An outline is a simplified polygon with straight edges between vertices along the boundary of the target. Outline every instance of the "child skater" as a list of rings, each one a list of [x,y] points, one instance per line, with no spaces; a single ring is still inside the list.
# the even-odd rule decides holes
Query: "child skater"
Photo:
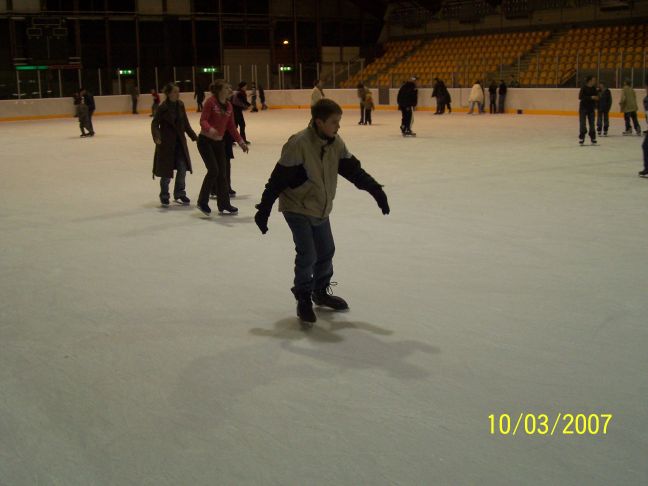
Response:
[[[390,213],[387,197],[380,184],[362,169],[359,160],[349,153],[343,141],[337,133],[342,114],[342,108],[331,99],[322,99],[311,107],[312,120],[307,128],[291,136],[283,147],[281,156],[272,173],[263,193],[254,221],[264,235],[268,230],[267,223],[275,200],[279,198],[279,208],[291,229],[296,249],[294,285],[291,290],[297,301],[297,315],[306,330],[317,320],[313,310],[313,303],[340,311],[348,309],[347,301],[333,295],[330,288],[333,271],[332,261],[335,249],[329,218],[336,191],[338,174],[372,195],[385,215]]]

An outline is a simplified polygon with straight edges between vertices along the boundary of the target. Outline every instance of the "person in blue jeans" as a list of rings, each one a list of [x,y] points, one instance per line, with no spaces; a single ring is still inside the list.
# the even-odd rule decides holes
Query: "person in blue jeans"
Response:
[[[311,108],[312,120],[307,128],[290,137],[286,144],[265,188],[254,220],[264,235],[268,230],[268,220],[275,200],[279,198],[279,207],[292,233],[296,251],[294,285],[291,290],[297,301],[297,315],[305,328],[310,328],[316,319],[312,303],[339,311],[349,309],[346,300],[332,294],[333,259],[335,248],[329,217],[337,189],[337,176],[341,175],[360,189],[372,195],[385,215],[390,213],[387,197],[379,183],[363,170],[359,160],[349,153],[344,142],[337,133],[342,113],[341,107],[331,99],[318,100]]]

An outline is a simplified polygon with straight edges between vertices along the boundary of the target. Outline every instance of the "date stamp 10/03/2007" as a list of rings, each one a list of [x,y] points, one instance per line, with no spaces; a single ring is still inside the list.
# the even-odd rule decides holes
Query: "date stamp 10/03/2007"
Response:
[[[490,435],[513,436],[519,435],[538,436],[555,436],[560,435],[567,436],[576,435],[603,436],[608,434],[608,428],[614,416],[609,413],[559,413],[550,415],[542,413],[528,413],[522,412],[516,415],[505,413],[488,415]]]

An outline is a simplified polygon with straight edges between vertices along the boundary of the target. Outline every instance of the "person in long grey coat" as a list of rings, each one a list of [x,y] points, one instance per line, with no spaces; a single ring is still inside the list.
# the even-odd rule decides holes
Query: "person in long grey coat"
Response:
[[[160,200],[163,206],[169,206],[169,184],[174,175],[174,169],[176,173],[173,198],[178,202],[184,204],[189,204],[191,200],[186,196],[185,185],[186,171],[193,172],[185,135],[189,135],[192,141],[197,141],[197,136],[191,127],[188,120],[183,102],[179,98],[179,88],[171,82],[163,89],[166,99],[160,105],[153,118],[151,125],[152,136],[156,146],[153,168],[153,178],[160,177]]]

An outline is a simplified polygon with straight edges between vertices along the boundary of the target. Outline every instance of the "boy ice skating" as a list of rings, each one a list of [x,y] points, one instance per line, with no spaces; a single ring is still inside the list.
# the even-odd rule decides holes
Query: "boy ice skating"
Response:
[[[344,142],[337,134],[342,113],[340,106],[330,99],[322,99],[311,108],[312,120],[308,127],[289,138],[264,190],[254,221],[264,235],[268,230],[267,223],[275,200],[279,198],[279,208],[291,229],[296,249],[294,285],[291,290],[297,301],[297,314],[306,329],[316,321],[312,303],[336,310],[345,310],[349,307],[344,299],[332,295],[330,288],[333,271],[332,261],[335,250],[329,219],[336,191],[338,174],[372,195],[385,215],[390,212],[387,197],[380,184],[362,169],[360,161],[348,152]]]
[[[586,79],[586,84],[581,89],[579,93],[580,106],[579,107],[579,122],[580,126],[579,139],[580,146],[584,144],[585,136],[587,133],[587,123],[589,123],[589,136],[593,145],[597,144],[596,137],[596,133],[594,124],[595,110],[596,103],[599,99],[597,90],[595,86],[596,79],[592,76],[588,76]]]
[[[404,136],[414,136],[416,135],[411,129],[414,108],[417,106],[418,96],[418,90],[415,83],[417,77],[413,76],[410,80],[404,83],[401,87],[398,93],[397,100],[398,108],[402,113],[401,131]]]

